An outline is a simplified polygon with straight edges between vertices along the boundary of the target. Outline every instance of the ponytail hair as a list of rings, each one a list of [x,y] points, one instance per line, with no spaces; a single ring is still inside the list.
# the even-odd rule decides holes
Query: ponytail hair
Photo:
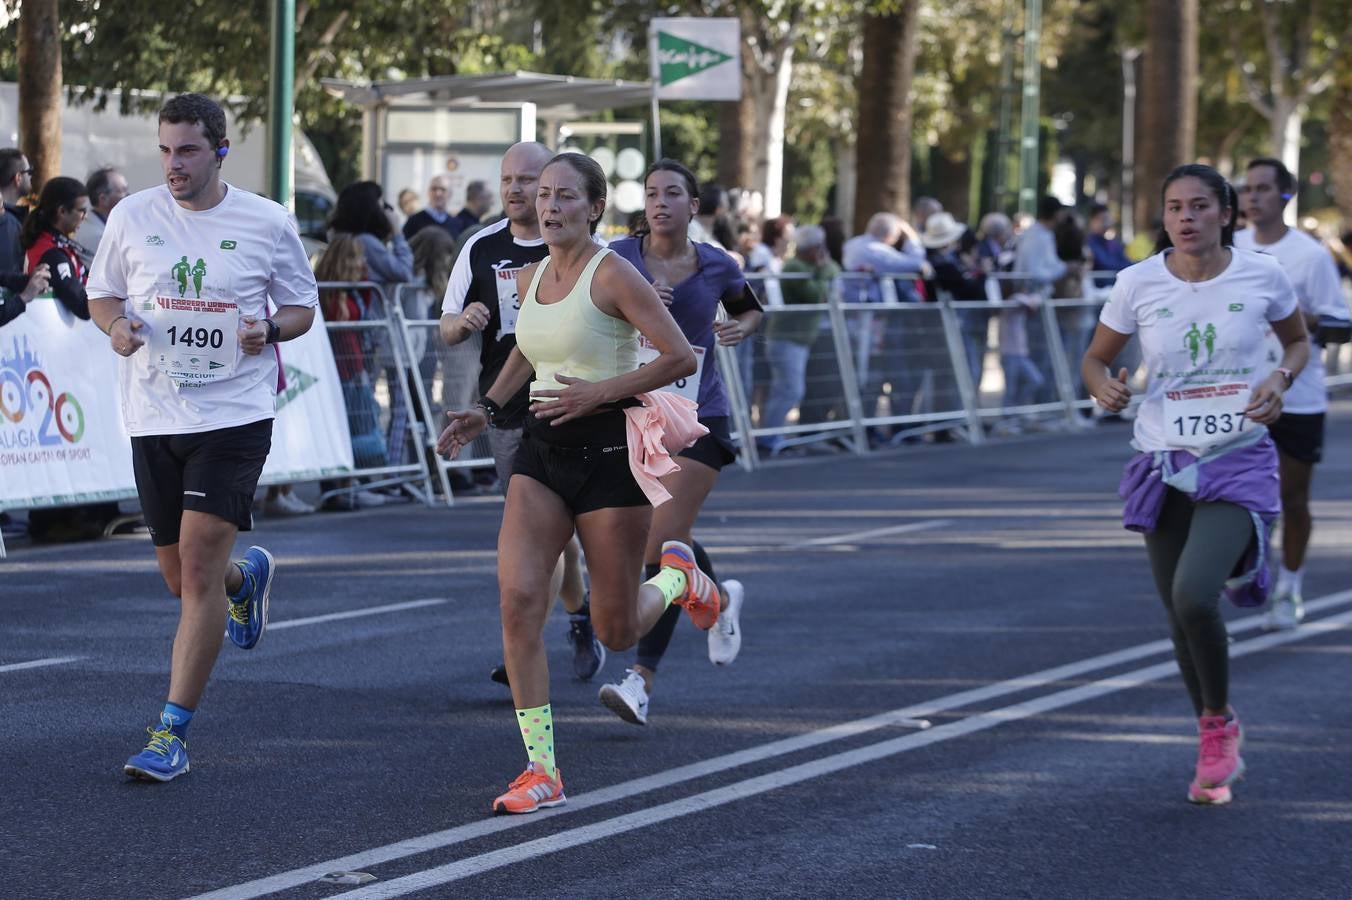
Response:
[[[1233,246],[1235,217],[1238,209],[1238,196],[1232,185],[1215,169],[1207,165],[1195,163],[1180,166],[1171,171],[1164,181],[1161,188],[1161,201],[1172,183],[1186,177],[1195,178],[1203,182],[1216,199],[1222,210],[1222,216],[1228,211],[1228,216],[1222,224],[1220,244],[1224,247]],[[1166,229],[1162,226],[1153,252],[1158,253],[1173,247],[1172,241]]]
[[[77,179],[63,176],[56,176],[47,181],[40,193],[38,204],[25,218],[21,232],[20,241],[23,248],[27,249],[32,247],[44,231],[53,229],[57,212],[59,208],[73,209],[78,198],[89,195],[85,185]]]

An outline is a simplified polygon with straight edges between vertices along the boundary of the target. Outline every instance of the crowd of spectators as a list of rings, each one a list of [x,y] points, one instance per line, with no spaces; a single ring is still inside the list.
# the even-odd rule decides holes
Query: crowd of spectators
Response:
[[[738,375],[756,426],[771,431],[844,417],[837,344],[826,305],[832,297],[850,304],[878,304],[878,314],[862,306],[847,306],[845,339],[866,416],[952,407],[958,391],[938,315],[892,315],[897,305],[954,300],[969,385],[978,392],[992,371],[1003,377],[1002,407],[1014,411],[994,427],[1016,433],[1034,420],[1019,411],[1055,399],[1050,343],[1041,323],[1054,321],[1062,350],[1071,359],[1084,352],[1095,318],[1090,306],[1058,307],[1051,321],[1039,311],[1048,300],[1100,295],[1143,250],[1120,240],[1109,207],[1097,202],[1080,211],[1044,196],[1034,217],[987,213],[971,228],[931,196],[917,198],[906,217],[881,209],[869,217],[863,233],[851,236],[839,217],[799,223],[792,215],[764,216],[758,195],[710,183],[701,186],[699,210],[689,226],[692,239],[721,246],[743,266],[770,313],[761,335],[737,347]],[[337,284],[373,283],[384,290],[334,286],[321,291],[321,308],[328,323],[384,322],[398,296],[406,319],[434,320],[454,261],[470,236],[502,215],[489,217],[497,197],[483,181],[468,182],[462,209],[452,212],[448,177],[431,177],[423,194],[405,187],[392,208],[378,183],[360,180],[341,189],[330,219],[327,245],[314,259],[320,281]],[[0,150],[0,326],[20,316],[37,295],[48,292],[74,317],[88,318],[84,281],[110,212],[129,191],[124,174],[104,166],[82,182],[61,176],[35,187],[28,158],[17,149]],[[410,418],[429,424],[439,409],[426,410],[382,329],[341,327],[329,330],[358,468],[398,466],[422,450],[406,444]],[[391,496],[378,482],[331,481],[322,485],[326,509],[351,509],[387,503]],[[425,382],[472,384],[472,376],[446,371],[445,350],[433,339],[417,341],[413,361]],[[271,487],[263,508],[270,515],[301,514],[316,509],[283,485]],[[1352,235],[1330,245],[1345,277],[1352,281]],[[778,454],[795,443],[781,431],[759,439],[762,453]],[[480,490],[492,477],[455,472],[454,490]],[[437,407],[452,402],[447,389],[434,399]],[[872,430],[878,442],[893,437],[884,429]],[[394,291],[415,282],[421,291]]]

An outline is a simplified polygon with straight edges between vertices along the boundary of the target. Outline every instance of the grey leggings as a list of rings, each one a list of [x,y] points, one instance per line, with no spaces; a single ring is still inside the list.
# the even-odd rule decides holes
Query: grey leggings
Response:
[[[1198,716],[1203,709],[1224,710],[1228,701],[1228,636],[1219,608],[1222,588],[1256,534],[1248,510],[1227,502],[1194,502],[1183,493],[1170,488],[1155,531],[1145,538],[1153,576],[1169,617],[1171,637],[1180,671]]]

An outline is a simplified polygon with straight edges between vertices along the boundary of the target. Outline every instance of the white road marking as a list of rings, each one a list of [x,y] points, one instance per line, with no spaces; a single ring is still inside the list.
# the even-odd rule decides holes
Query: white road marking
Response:
[[[542,855],[574,847],[727,804],[829,774],[1080,703],[1177,675],[1176,663],[1168,661],[973,716],[941,726],[837,754],[649,808],[456,861],[344,894],[344,899],[381,900],[439,886],[524,861],[538,860]],[[1331,633],[1352,624],[1352,612],[1348,612],[1303,626],[1300,630],[1264,635],[1232,646],[1231,656],[1239,656]]]
[[[56,657],[35,660],[19,663],[0,665],[0,673],[38,668],[65,664],[77,661],[82,657]]]
[[[439,849],[557,816],[573,813],[732,769],[884,728],[905,725],[908,720],[926,717],[1028,690],[1172,650],[1170,640],[1163,639],[1119,650],[872,716],[717,757],[570,797],[568,805],[525,816],[488,818],[291,870],[196,896],[190,900],[247,900],[303,885],[335,870],[357,870]],[[1352,589],[1307,601],[1306,612],[1314,613],[1352,603]],[[1231,635],[1260,629],[1263,616],[1249,615],[1228,624]],[[929,729],[924,735],[952,727],[946,724]],[[1299,631],[1270,636],[1302,635]],[[1171,659],[1165,666],[1175,667]]]
[[[952,524],[952,519],[934,519],[855,532],[839,535],[820,537],[788,545],[789,549],[816,546],[822,546],[855,542],[864,539],[889,535],[910,533],[944,527]]]
[[[374,607],[343,611],[269,623],[266,630],[272,631],[341,620],[363,617],[445,604],[449,601],[441,597],[411,601]]]

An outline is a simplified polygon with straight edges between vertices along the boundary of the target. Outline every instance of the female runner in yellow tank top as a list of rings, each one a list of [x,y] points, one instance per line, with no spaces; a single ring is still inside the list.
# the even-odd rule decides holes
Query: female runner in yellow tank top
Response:
[[[550,257],[519,273],[517,343],[494,385],[472,410],[447,414],[451,421],[438,440],[437,451],[451,458],[480,434],[498,409],[533,375],[531,413],[508,487],[498,545],[498,573],[505,659],[519,728],[529,759],[527,768],[492,805],[496,813],[525,813],[565,803],[562,778],[557,768],[543,630],[550,606],[549,584],[555,561],[576,529],[590,570],[592,619],[597,636],[610,650],[625,650],[648,631],[673,601],[695,614],[716,616],[720,600],[716,586],[696,567],[692,550],[679,541],[666,544],[659,575],[639,584],[652,508],[630,469],[624,409],[638,396],[695,373],[695,353],[651,285],[628,262],[596,244],[593,237],[606,206],[606,179],[598,164],[582,154],[565,153],[555,157],[541,173],[536,202],[541,231]],[[640,333],[659,350],[658,358],[639,369],[636,357]]]

